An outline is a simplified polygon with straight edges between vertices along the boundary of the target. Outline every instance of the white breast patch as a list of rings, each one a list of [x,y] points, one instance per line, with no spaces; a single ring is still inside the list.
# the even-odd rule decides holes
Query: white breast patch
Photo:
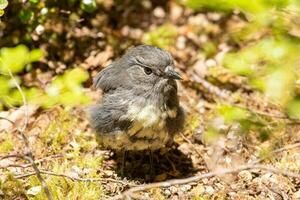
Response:
[[[117,132],[113,134],[109,134],[105,136],[102,136],[101,140],[103,145],[115,149],[140,150],[149,149],[153,150],[158,149],[164,147],[166,143],[170,140],[170,136],[165,126],[166,120],[168,113],[161,110],[153,105],[149,104],[147,106],[143,106],[135,101],[135,104],[130,105],[127,113],[124,117],[124,119],[131,120],[132,124],[130,128],[127,133],[121,132]]]
[[[133,105],[131,107],[130,105],[127,115],[127,117],[133,121],[136,122],[141,123],[144,128],[153,127],[154,129],[158,129],[158,130],[163,128],[165,124],[165,120],[167,116],[167,113],[163,112],[158,108],[152,105],[148,105],[144,107]]]

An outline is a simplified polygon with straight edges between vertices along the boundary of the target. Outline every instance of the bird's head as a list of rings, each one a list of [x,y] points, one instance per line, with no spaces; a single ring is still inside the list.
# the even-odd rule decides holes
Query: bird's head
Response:
[[[175,82],[176,79],[181,79],[181,76],[174,70],[173,63],[173,59],[171,55],[166,51],[160,48],[148,45],[141,45],[130,49],[122,58],[126,64],[121,66],[125,67],[128,73],[133,84],[140,85],[147,88],[151,88],[156,85],[168,82]]]

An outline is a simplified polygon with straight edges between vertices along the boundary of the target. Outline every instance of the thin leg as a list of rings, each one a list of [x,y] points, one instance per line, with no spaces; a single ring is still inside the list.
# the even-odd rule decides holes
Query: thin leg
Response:
[[[122,150],[122,155],[123,153],[122,157],[122,161],[121,172],[121,176],[124,177],[124,173],[126,166],[126,161],[128,153],[128,151],[126,150]]]
[[[153,152],[151,149],[149,153],[150,163],[150,177],[153,178],[154,177],[154,173],[153,160],[154,157]]]

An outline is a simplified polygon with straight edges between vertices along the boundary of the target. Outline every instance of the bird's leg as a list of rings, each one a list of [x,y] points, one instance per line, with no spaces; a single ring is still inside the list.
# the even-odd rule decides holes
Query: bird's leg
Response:
[[[123,149],[122,152],[122,159],[121,172],[121,176],[124,177],[124,173],[126,165],[126,158],[127,160],[128,151]]]
[[[150,165],[150,178],[153,178],[154,177],[154,173],[153,160],[154,157],[153,152],[151,149],[149,153]]]

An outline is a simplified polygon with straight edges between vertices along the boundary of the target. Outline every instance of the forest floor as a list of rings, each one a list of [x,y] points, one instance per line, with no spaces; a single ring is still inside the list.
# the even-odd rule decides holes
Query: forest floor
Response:
[[[218,13],[196,13],[171,1],[166,4],[150,5],[156,8],[147,15],[145,10],[149,9],[146,4],[142,9],[133,5],[126,5],[137,12],[125,12],[121,15],[116,16],[109,13],[101,13],[87,19],[83,25],[65,24],[64,17],[55,16],[45,26],[47,32],[55,32],[62,37],[62,41],[43,41],[42,36],[36,35],[39,46],[46,49],[48,54],[39,68],[28,73],[22,74],[22,78],[28,86],[46,84],[57,75],[65,71],[69,65],[81,67],[89,71],[91,77],[124,52],[127,47],[151,40],[160,44],[168,41],[166,45],[176,61],[176,66],[183,76],[183,81],[179,82],[179,90],[180,102],[186,112],[186,124],[183,132],[175,136],[175,142],[171,148],[158,151],[154,153],[154,163],[155,177],[149,177],[149,152],[131,152],[126,161],[125,178],[120,177],[121,156],[112,151],[103,149],[98,145],[94,134],[87,120],[85,111],[86,106],[68,107],[57,106],[46,110],[33,105],[27,105],[29,116],[24,115],[25,106],[0,112],[0,116],[13,121],[0,120],[0,131],[7,134],[0,134],[0,199],[45,199],[46,196],[33,168],[23,155],[27,148],[21,133],[26,135],[37,166],[55,199],[107,199],[111,198],[158,199],[267,199],[273,200],[300,199],[300,177],[295,173],[300,171],[300,124],[283,116],[279,107],[269,103],[261,93],[248,86],[246,78],[234,75],[221,66],[222,55],[231,49],[242,49],[244,44],[236,42],[229,34],[246,23],[236,14],[228,16]],[[216,110],[221,103],[239,106],[248,110],[265,123],[287,124],[279,130],[274,131],[267,139],[263,139],[259,128],[245,135],[238,124],[226,125],[221,117],[216,117]],[[101,94],[90,87],[92,78],[85,83],[85,91],[95,102],[101,99]],[[170,31],[161,42],[155,32],[150,32],[165,23],[161,31]],[[211,124],[218,128],[221,134],[205,136]],[[160,181],[158,185],[141,188],[135,192],[131,190],[137,186]],[[106,10],[116,10],[124,8],[112,7],[108,2]],[[178,180],[173,183],[170,179],[181,179],[187,182],[179,184]],[[187,177],[201,177],[196,181],[188,181]],[[25,123],[26,128],[23,132],[19,130]],[[45,64],[51,68],[43,70]],[[145,32],[146,26],[151,31]]]

